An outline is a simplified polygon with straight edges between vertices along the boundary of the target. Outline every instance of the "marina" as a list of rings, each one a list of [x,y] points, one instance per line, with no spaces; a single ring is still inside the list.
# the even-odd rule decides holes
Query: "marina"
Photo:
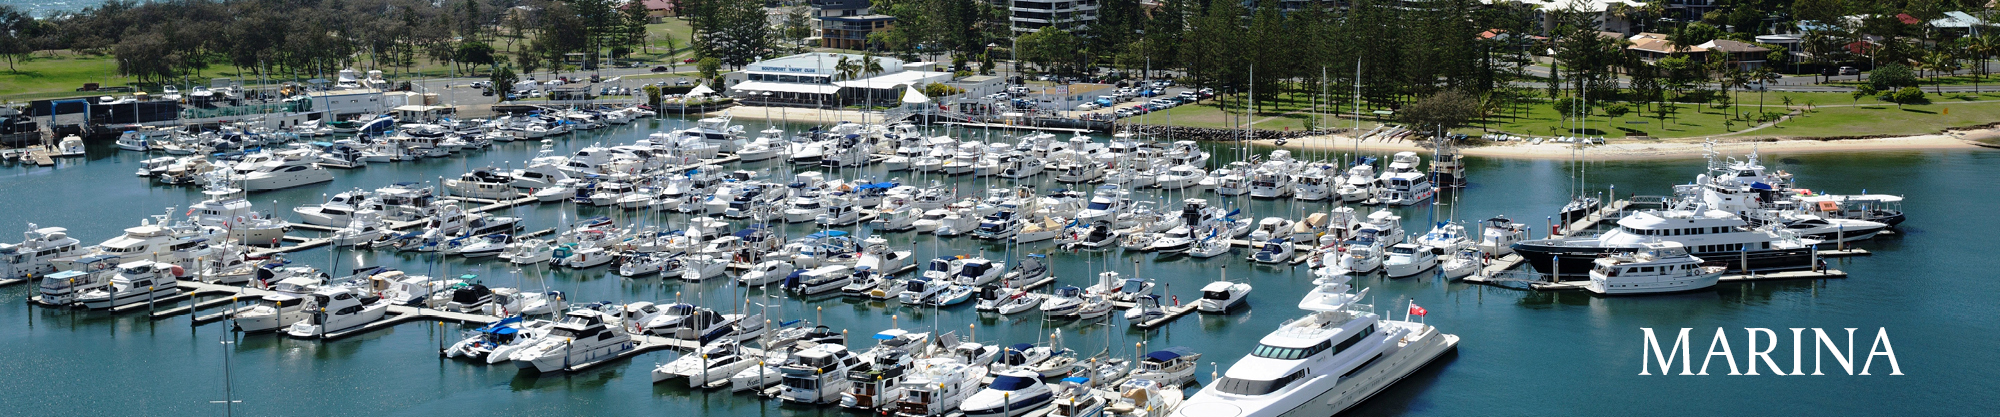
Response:
[[[243,254],[266,259],[283,259],[289,267],[312,266],[338,278],[360,267],[396,269],[415,277],[477,276],[464,280],[529,292],[562,291],[573,304],[599,300],[615,305],[643,301],[663,304],[685,302],[727,314],[761,315],[774,324],[798,320],[852,332],[847,345],[858,352],[874,342],[862,337],[886,329],[914,329],[994,346],[1022,343],[1062,346],[1084,357],[1101,350],[1107,358],[1139,358],[1157,346],[1188,345],[1225,365],[1254,347],[1249,340],[1280,327],[1300,297],[1325,285],[1319,275],[1321,258],[1347,245],[1342,239],[1294,243],[1291,226],[1262,236],[1217,239],[1232,249],[1217,257],[1123,248],[1116,242],[1104,248],[1066,247],[1057,238],[1020,243],[1008,238],[982,239],[984,227],[952,238],[919,232],[888,231],[895,220],[890,210],[861,208],[849,221],[822,214],[798,223],[762,220],[753,211],[735,219],[720,211],[705,216],[658,209],[600,206],[572,201],[545,202],[530,195],[502,199],[453,196],[441,191],[436,199],[469,215],[522,217],[515,240],[577,237],[585,220],[601,218],[620,229],[696,230],[706,216],[720,221],[726,235],[754,243],[751,231],[768,230],[781,245],[807,235],[852,238],[855,252],[816,252],[838,257],[865,254],[863,241],[877,238],[906,263],[889,265],[884,276],[902,280],[927,275],[929,259],[960,257],[986,259],[1010,269],[1031,255],[1047,257],[1051,269],[1047,276],[1010,285],[1010,289],[1041,294],[1067,287],[1095,286],[1093,278],[1108,272],[1160,284],[1149,293],[1157,297],[1161,315],[1128,321],[1126,311],[1139,303],[1109,300],[1111,317],[1087,319],[1044,318],[1042,313],[1002,314],[975,311],[966,305],[914,305],[831,294],[802,295],[781,291],[779,282],[766,287],[737,285],[736,277],[757,269],[765,256],[796,263],[822,256],[800,257],[771,250],[720,262],[725,280],[678,274],[621,278],[618,260],[585,268],[553,267],[546,263],[517,265],[501,260],[379,247],[369,249],[335,246],[332,236],[343,228],[294,222],[280,246],[248,248]],[[193,366],[209,366],[223,354],[209,344],[219,338],[234,339],[227,354],[237,361],[233,376],[185,370],[171,364],[157,371],[204,375],[193,383],[219,386],[223,378],[237,378],[236,384],[303,384],[299,377],[275,375],[276,369],[304,364],[354,369],[381,367],[447,369],[443,375],[417,377],[389,385],[426,384],[476,392],[501,401],[472,409],[521,412],[543,409],[538,405],[518,402],[522,392],[558,393],[602,400],[601,411],[637,406],[685,410],[689,403],[709,404],[710,412],[755,412],[760,409],[830,416],[840,408],[778,404],[684,385],[644,383],[644,371],[703,347],[695,341],[644,334],[631,334],[632,346],[609,356],[565,364],[563,372],[514,371],[514,367],[422,358],[463,337],[460,332],[503,319],[502,315],[391,305],[379,320],[309,339],[229,332],[228,322],[258,298],[278,293],[259,288],[179,280],[180,294],[102,312],[64,308],[0,309],[0,318],[28,324],[38,334],[74,338],[103,332],[105,325],[181,328],[171,340],[202,341],[204,347],[186,348]],[[1572,294],[1587,281],[1553,281],[1535,277],[1520,255],[1499,255],[1465,278],[1446,278],[1442,265],[1411,277],[1391,278],[1380,272],[1344,275],[1374,299],[1349,301],[1341,307],[1380,317],[1424,322],[1411,331],[1449,333],[1451,345],[1476,346],[1520,338],[1497,333],[1532,321],[1568,320],[1560,310],[1591,306],[1638,306],[1676,302],[1693,294],[1832,293],[1884,279],[1878,262],[1900,263],[1882,250],[1900,245],[1910,229],[1905,232],[1816,249],[1817,257],[1839,265],[1819,272],[1804,264],[1799,270],[1723,274],[1714,288],[1657,298],[1586,296],[1579,301]],[[1350,208],[1359,222],[1377,211],[1403,218],[1399,228],[1412,242],[1423,238],[1434,219],[1481,218],[1498,214],[1518,215],[1525,220],[1553,210],[1564,196],[1507,190],[1496,185],[1557,169],[1549,164],[1469,159],[1470,188],[1436,193],[1437,215],[1429,205],[1371,206],[1334,200],[1306,202],[1219,195],[1210,191],[1143,188],[1124,194],[1179,219],[1184,199],[1204,199],[1223,212],[1239,210],[1247,228],[1268,217],[1303,223],[1308,214]],[[892,150],[867,157],[873,166],[809,168],[780,161],[744,162],[726,153],[704,162],[657,167],[663,178],[694,177],[687,170],[721,174],[737,171],[757,171],[778,190],[808,172],[855,183],[898,182],[921,190],[941,183],[958,194],[954,200],[983,200],[983,191],[1032,187],[1039,198],[1059,193],[1058,188],[1077,189],[1079,209],[1099,185],[1058,183],[1053,176],[1030,180],[1001,180],[995,177],[941,175],[883,169],[897,154]],[[370,190],[404,178],[451,177],[477,166],[523,167],[539,147],[519,142],[499,145],[484,153],[342,171],[330,185],[250,194],[256,208],[281,213],[326,200],[326,195],[348,189]],[[1494,366],[1465,353],[1438,353],[1409,367],[1410,377],[1353,410],[1434,401],[1435,391],[1477,381],[1456,381],[1460,368]],[[112,151],[107,155],[39,172],[43,176],[88,175],[92,171],[123,171],[125,178],[98,174],[106,190],[145,188],[138,194],[120,190],[109,194],[160,202],[146,205],[185,205],[201,198],[185,189],[127,184],[133,155]],[[96,222],[33,210],[18,219],[68,227],[87,243],[132,226],[130,219],[158,212],[158,208],[105,206],[104,212],[88,213]],[[1604,230],[1635,211],[1657,209],[1660,203],[1634,204],[1634,199],[1615,199],[1561,228],[1538,229],[1529,238],[1557,230],[1556,237],[1585,236]],[[1219,314],[1195,314],[1203,285],[1217,281],[1216,267],[1229,268],[1228,277],[1257,285],[1250,301]],[[651,120],[566,140],[562,154],[646,138],[649,133],[682,128],[677,120]],[[1674,183],[1647,182],[1641,177],[1619,178],[1611,164],[1593,165],[1592,178],[1616,182],[1618,190],[1664,190]],[[332,359],[283,359],[257,353],[274,349],[343,353]],[[1225,167],[1239,150],[1216,143],[1201,146],[1215,157],[1207,167]],[[235,395],[246,400],[247,409],[277,406],[260,397],[275,391],[239,388]],[[387,221],[384,228],[405,234],[433,226],[422,219]],[[394,410],[457,408],[433,400],[394,401]],[[1300,150],[1300,160],[1346,161],[1350,158],[1335,152]],[[36,297],[33,285],[6,287],[4,295],[25,301]],[[1257,261],[1268,245],[1291,253],[1277,262]],[[1205,372],[1183,394],[1192,396],[1214,382]],[[1406,319],[1403,313],[1416,303],[1435,315]],[[1516,303],[1548,306],[1557,312],[1521,312]],[[970,138],[987,135],[981,130],[932,132]],[[165,409],[198,412],[206,405],[192,402]],[[990,233],[1036,233],[1033,225]],[[1466,222],[1467,235],[1477,241],[1476,223]],[[1822,175],[1809,168],[1793,168],[1797,175]],[[1685,162],[1673,166],[1678,175],[1690,172]],[[1912,223],[1932,221],[1912,210]],[[1257,149],[1258,160],[1268,160],[1270,149]],[[744,354],[760,356],[766,352],[745,346]],[[69,195],[61,197],[89,201],[97,197]],[[1325,232],[1300,228],[1318,239]],[[147,310],[147,316],[117,314]],[[473,387],[498,382],[498,389]],[[1036,409],[1031,415],[1050,413],[1052,409]],[[1901,186],[1869,185],[1902,191]],[[1103,144],[1116,138],[1092,137]],[[85,356],[113,353],[94,350]],[[318,398],[341,398],[326,392]]]

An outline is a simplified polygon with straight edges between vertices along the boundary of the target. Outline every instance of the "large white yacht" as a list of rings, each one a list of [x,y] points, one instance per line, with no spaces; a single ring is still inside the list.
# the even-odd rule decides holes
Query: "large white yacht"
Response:
[[[1816,240],[1804,238],[1789,230],[1778,228],[1754,228],[1736,214],[1710,208],[1702,203],[1690,207],[1662,210],[1648,210],[1632,213],[1616,222],[1618,227],[1596,236],[1531,240],[1520,241],[1511,246],[1538,271],[1558,275],[1565,280],[1585,280],[1599,254],[1634,251],[1645,247],[1648,242],[1679,242],[1694,256],[1726,263],[1730,270],[1748,269],[1761,270],[1807,269]]]
[[[1383,187],[1379,196],[1383,203],[1391,205],[1413,205],[1432,198],[1436,191],[1430,181],[1428,174],[1418,169],[1417,165],[1421,163],[1421,159],[1413,152],[1398,152],[1386,171],[1379,177],[1378,182]]]
[[[364,294],[352,288],[338,287],[320,289],[307,297],[303,308],[311,313],[303,320],[295,322],[285,331],[291,336],[298,338],[322,338],[328,335],[360,327],[382,319],[386,316],[389,303],[378,296]]]
[[[993,381],[984,389],[961,402],[960,408],[966,417],[1002,417],[1025,416],[1049,404],[1054,398],[1053,390],[1046,384],[1041,381],[1041,375],[1032,370],[1016,368],[995,372]]]
[[[178,295],[181,291],[175,283],[175,277],[168,268],[179,269],[167,264],[148,261],[136,261],[119,265],[117,275],[112,278],[109,285],[94,290],[86,291],[77,296],[75,303],[91,309],[105,309],[146,302]]]
[[[39,227],[31,222],[20,244],[8,244],[0,243],[0,279],[19,279],[48,274],[55,271],[55,267],[50,261],[57,258],[81,255],[84,251],[78,240],[67,235],[67,229],[59,227]]]
[[[534,344],[513,353],[509,357],[522,369],[535,369],[541,372],[553,372],[567,370],[577,365],[613,358],[626,351],[636,348],[637,344],[625,330],[623,326],[608,323],[611,315],[596,310],[580,309],[570,311],[550,329],[550,333]]]
[[[848,372],[863,363],[862,359],[839,344],[822,344],[793,354],[795,362],[780,368],[783,387],[778,396],[784,401],[813,404],[824,404],[837,401],[849,382],[847,376]]]
[[[195,224],[225,229],[232,241],[252,245],[277,245],[291,226],[286,221],[267,216],[254,210],[254,205],[246,199],[242,190],[231,188],[221,181],[214,181],[203,193],[209,197],[202,201],[192,204],[188,213]]]
[[[1368,291],[1353,292],[1345,275],[1316,279],[1317,286],[1298,305],[1311,313],[1287,322],[1263,338],[1252,352],[1233,364],[1217,379],[1184,402],[1174,415],[1184,417],[1331,416],[1347,409],[1392,385],[1456,346],[1459,338],[1420,322],[1384,320],[1375,313],[1372,305],[1359,304]]]
[[[234,178],[239,181],[243,190],[250,191],[262,191],[275,190],[332,181],[334,178],[331,172],[314,164],[312,156],[296,159],[288,158],[276,161],[262,163]]]
[[[1688,254],[1685,247],[1676,242],[1649,242],[1640,250],[1597,258],[1589,274],[1590,280],[1586,287],[1590,291],[1601,294],[1631,294],[1671,292],[1697,290],[1714,286],[1725,269],[1720,266],[1703,266],[1701,259]]]

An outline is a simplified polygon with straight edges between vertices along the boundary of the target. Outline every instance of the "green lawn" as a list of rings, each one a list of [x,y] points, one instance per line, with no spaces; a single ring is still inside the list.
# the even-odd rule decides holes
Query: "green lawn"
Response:
[[[95,82],[105,87],[127,85],[136,81],[132,78],[116,76],[116,62],[107,57],[78,56],[66,53],[62,53],[51,59],[45,53],[36,53],[33,60],[16,64],[13,72],[0,67],[0,100],[17,101],[73,96],[83,94],[75,91],[85,83]]]
[[[1881,103],[1874,105],[1839,107],[1822,107],[1802,117],[1748,134],[1752,136],[1807,137],[1843,137],[1889,135],[1911,135],[1936,133],[1948,128],[1988,124],[2000,119],[2000,102],[1968,103],[1943,101],[1922,105],[1907,105],[1900,109],[1893,104]]]

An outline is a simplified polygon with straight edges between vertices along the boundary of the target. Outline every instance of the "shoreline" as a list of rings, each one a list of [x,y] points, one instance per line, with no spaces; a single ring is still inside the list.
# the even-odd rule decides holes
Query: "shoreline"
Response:
[[[1726,154],[1742,154],[1754,150],[1761,153],[1831,153],[1920,150],[1971,150],[1989,148],[1975,144],[1976,140],[2000,138],[2000,129],[1973,129],[1969,130],[1953,130],[1940,134],[1879,138],[1851,139],[1809,139],[1727,138],[1716,142],[1713,150]],[[1583,157],[1594,160],[1636,160],[1697,159],[1704,157],[1706,141],[1675,139],[1633,143],[1615,139],[1609,144],[1589,146]],[[1569,144],[1547,143],[1531,145],[1519,141],[1460,148],[1461,155],[1492,158],[1527,159],[1569,159],[1575,157]],[[1358,144],[1351,137],[1335,134],[1289,140],[1285,147],[1318,150],[1355,150]],[[1370,140],[1358,143],[1359,150],[1380,153],[1407,151],[1426,153],[1431,150],[1408,141],[1387,142]],[[1273,140],[1252,141],[1261,146],[1276,147]]]
[[[1950,129],[1938,134],[1877,138],[1835,139],[1783,139],[1752,137],[1720,137],[1713,148],[1719,153],[1740,154],[1754,150],[1764,153],[1830,153],[1919,150],[1975,150],[1993,148],[2000,145],[1981,145],[1980,140],[2000,142],[2000,128],[1978,128],[1974,129]],[[1697,159],[1703,157],[1705,140],[1681,138],[1646,141],[1629,141],[1625,139],[1611,139],[1612,143],[1588,147],[1584,157],[1596,160],[1630,160]],[[880,113],[841,109],[769,108],[772,112],[767,116],[764,107],[737,106],[702,114],[706,117],[727,113],[738,119],[777,121],[803,123],[850,121],[864,123],[879,121]],[[1570,145],[1554,143],[1531,145],[1522,142],[1505,142],[1461,149],[1461,155],[1494,158],[1525,159],[1569,159],[1574,157]],[[1285,148],[1340,151],[1357,149],[1353,137],[1343,134],[1333,134],[1289,139]],[[1430,150],[1408,141],[1387,142],[1369,139],[1358,144],[1359,150],[1380,153],[1411,151],[1426,153]],[[1253,144],[1265,147],[1276,147],[1274,140],[1254,140]]]

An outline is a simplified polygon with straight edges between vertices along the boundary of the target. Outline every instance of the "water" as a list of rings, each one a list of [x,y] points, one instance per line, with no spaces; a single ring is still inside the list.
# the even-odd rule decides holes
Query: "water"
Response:
[[[1711,290],[1665,296],[1606,298],[1579,292],[1544,293],[1446,282],[1433,278],[1361,278],[1379,305],[1400,317],[1404,299],[1412,299],[1430,311],[1429,322],[1463,338],[1459,349],[1353,410],[1355,415],[1698,413],[1782,413],[1802,406],[1861,414],[1960,414],[2000,399],[1990,376],[2000,369],[1983,355],[1996,349],[1994,304],[1984,296],[2000,288],[1970,260],[1984,255],[1996,225],[1976,213],[2000,203],[1986,184],[2000,172],[1995,153],[1969,151],[1764,156],[1769,165],[1797,174],[1800,185],[1829,192],[1905,194],[1910,219],[1900,234],[1858,244],[1876,255],[1831,261],[1851,279],[1723,284]],[[225,353],[238,413],[262,415],[315,413],[435,415],[449,413],[567,414],[846,415],[834,408],[788,406],[728,393],[649,384],[649,367],[673,359],[674,352],[654,352],[585,372],[545,375],[437,359],[439,344],[457,340],[464,326],[414,322],[333,342],[301,341],[274,335],[232,335],[217,323],[192,328],[186,315],[151,322],[145,317],[27,307],[31,284],[0,288],[0,348],[14,359],[0,362],[0,374],[13,388],[0,393],[0,404],[44,414],[177,415],[223,413]],[[1059,331],[1068,346],[1088,355],[1109,346],[1112,354],[1131,357],[1140,340],[1152,348],[1186,345],[1225,367],[1281,322],[1302,314],[1293,305],[1310,286],[1305,267],[1250,265],[1242,248],[1224,257],[1153,262],[1149,256],[1056,252],[1044,241],[1013,254],[1049,252],[1061,284],[1082,286],[1107,267],[1156,279],[1186,303],[1226,265],[1229,277],[1254,283],[1250,306],[1227,316],[1190,315],[1153,332],[1129,330],[1119,318],[1111,326],[1041,321],[1034,312],[1005,318],[982,317],[963,306],[936,312],[843,300],[769,299],[775,317],[815,319],[850,331],[857,348],[873,332],[895,325],[975,333],[980,342],[1029,343]],[[1693,328],[1698,351],[1718,327],[1731,330],[1732,347],[1741,352],[1743,327],[1857,329],[1856,352],[1863,353],[1875,328],[1888,328],[1905,376],[1638,376],[1641,327]],[[57,167],[0,169],[0,229],[11,233],[29,222],[63,227],[92,245],[149,216],[200,199],[199,190],[148,185],[131,174],[144,156],[95,145],[89,157]],[[603,268],[581,271],[529,269],[517,273],[494,261],[435,260],[431,255],[312,250],[289,257],[326,269],[378,264],[430,275],[477,273],[491,285],[560,289],[579,301],[686,300],[726,307],[746,294],[722,279],[698,285],[673,281],[620,279]],[[1472,185],[1458,197],[1457,218],[1476,220],[1504,213],[1545,232],[1542,219],[1566,200],[1572,180],[1564,162],[1467,158]],[[291,208],[339,191],[455,175],[464,169],[527,159],[537,145],[516,141],[464,157],[338,171],[333,183],[252,195],[260,207]],[[1587,189],[1660,194],[1700,173],[1701,160],[1592,162]],[[1008,247],[962,237],[935,241],[928,235],[886,234],[921,258],[975,252],[1005,259]],[[679,121],[649,121],[560,142],[563,149],[632,140]],[[579,210],[550,205],[514,209],[535,230],[577,217]],[[1237,199],[1229,203],[1262,216],[1326,206]],[[619,215],[626,221],[685,223],[685,218],[582,208],[581,215]],[[1411,232],[1422,231],[1429,212],[1401,209]],[[967,193],[1006,181],[957,179]],[[748,168],[785,175],[785,165],[765,162]],[[1789,345],[1780,345],[1778,362],[1789,369]],[[801,225],[786,228],[795,237],[814,229]],[[1229,160],[1234,151],[1217,148],[1217,160]]]
[[[88,7],[92,7],[103,3],[99,1],[77,1],[55,0],[0,0],[0,4],[13,6],[18,10],[25,12],[31,17],[40,18],[46,18],[65,13],[78,11]]]

